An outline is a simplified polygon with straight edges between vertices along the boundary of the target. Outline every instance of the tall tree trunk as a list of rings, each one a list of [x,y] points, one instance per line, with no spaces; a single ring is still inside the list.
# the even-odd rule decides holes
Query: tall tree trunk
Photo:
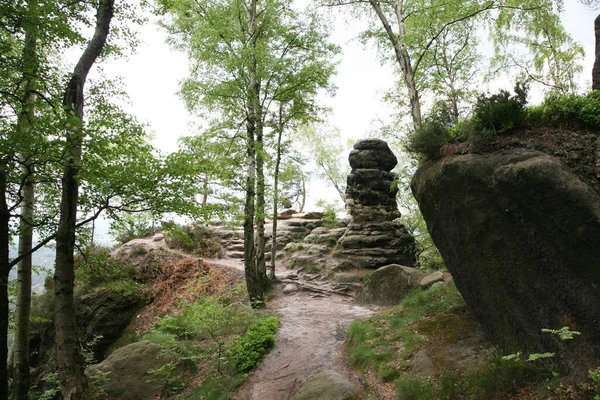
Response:
[[[8,319],[9,311],[8,288],[8,278],[10,270],[9,255],[9,223],[10,215],[6,200],[6,167],[0,164],[0,317],[0,400],[8,400],[8,371],[7,367],[8,349]]]
[[[266,242],[265,235],[265,187],[264,164],[264,149],[262,124],[259,121],[259,126],[257,130],[256,143],[256,173],[257,171],[256,193],[256,267],[264,288],[268,287],[269,281],[266,270],[265,251],[265,246]]]
[[[306,202],[306,183],[304,174],[301,170],[300,173],[300,174],[302,182],[302,201],[299,210],[299,211],[301,214],[304,210]]]
[[[18,400],[27,400],[29,396],[30,377],[29,364],[29,326],[31,303],[32,265],[32,226],[34,206],[34,187],[33,180],[30,174],[23,188],[23,198],[20,227],[18,255],[27,255],[18,263],[17,290],[17,296],[15,316],[14,356],[13,389],[13,399]]]
[[[94,35],[75,67],[64,96],[64,105],[68,121],[68,131],[66,141],[67,158],[62,180],[62,189],[59,224],[56,237],[56,262],[54,278],[55,286],[55,322],[57,359],[63,400],[87,400],[89,390],[83,367],[76,325],[73,297],[74,281],[74,256],[76,221],[78,198],[78,186],[77,175],[80,169],[83,134],[83,122],[84,86],[89,71],[104,47],[108,35],[114,7],[114,0],[100,0],[96,16],[96,25]]]
[[[32,261],[34,202],[35,194],[33,174],[33,163],[30,158],[33,154],[25,148],[22,157],[24,164],[22,178],[24,182],[22,196],[18,256],[24,256],[18,264],[17,291],[15,318],[13,388],[13,399],[18,400],[27,400],[29,396],[30,377],[29,366],[29,326],[31,302]],[[35,115],[35,83],[37,72],[37,64],[36,21],[29,21],[27,25],[23,53],[23,62],[25,86],[23,105],[17,121],[17,134],[21,136],[28,135],[33,139],[31,129]],[[36,0],[28,0],[29,14],[35,17],[37,4]]]
[[[404,79],[409,98],[414,129],[417,130],[421,127],[422,121],[420,106],[420,100],[414,77],[414,71],[412,67],[410,56],[407,49],[400,41],[405,35],[405,28],[403,10],[403,0],[395,0],[394,8],[398,23],[398,34],[394,33],[388,20],[382,10],[379,1],[369,0],[369,2],[375,11],[383,26],[393,47],[396,59],[401,69]]]
[[[247,148],[248,162],[248,172],[246,186],[246,193],[244,225],[244,249],[246,285],[251,303],[255,307],[260,307],[264,301],[264,283],[257,267],[254,237],[255,198],[256,178],[256,148],[255,137],[257,130],[260,105],[260,85],[257,68],[256,53],[255,55],[257,35],[256,29],[257,7],[257,0],[253,0],[248,10],[248,34],[250,39],[251,53],[249,63],[250,81],[248,92]]]
[[[272,281],[276,279],[275,271],[276,263],[277,229],[278,215],[278,198],[279,194],[278,189],[280,164],[281,160],[281,143],[283,131],[282,110],[284,104],[280,104],[279,109],[277,145],[277,151],[274,175],[273,211],[272,232],[272,237],[271,256],[269,277]]]
[[[592,77],[592,90],[600,90],[600,13],[595,20],[594,26],[595,32],[595,60],[593,68]]]

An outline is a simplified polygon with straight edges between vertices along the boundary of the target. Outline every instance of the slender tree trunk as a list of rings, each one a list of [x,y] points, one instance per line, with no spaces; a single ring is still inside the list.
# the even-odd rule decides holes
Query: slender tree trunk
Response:
[[[273,211],[272,232],[271,260],[270,265],[269,277],[272,281],[276,279],[275,273],[276,261],[277,231],[278,213],[278,194],[279,173],[281,158],[281,143],[283,131],[282,110],[283,106],[281,103],[279,109],[279,114],[277,144],[277,151],[274,175]]]
[[[248,10],[248,32],[252,49],[249,62],[250,82],[248,90],[248,107],[247,134],[248,176],[247,174],[244,226],[244,250],[246,283],[249,297],[253,307],[261,307],[264,301],[264,288],[262,278],[257,267],[254,237],[255,198],[256,178],[256,149],[255,136],[257,131],[260,101],[260,84],[258,76],[256,56],[256,42],[257,36],[256,29],[257,7],[257,0],[253,0]]]
[[[62,192],[59,223],[56,239],[56,262],[54,278],[55,286],[55,319],[57,360],[63,400],[89,400],[89,388],[84,372],[77,332],[73,299],[74,281],[74,256],[76,221],[78,198],[78,186],[77,175],[80,169],[83,132],[83,91],[86,79],[90,69],[103,49],[108,35],[114,7],[114,0],[100,0],[96,17],[96,26],[94,35],[78,62],[72,75],[65,93],[64,105],[68,121],[68,131],[66,141],[67,158],[62,180]]]
[[[302,183],[302,200],[299,211],[301,214],[304,210],[304,209],[306,202],[306,183],[304,174],[301,170],[300,172]]]
[[[8,400],[8,371],[7,367],[8,349],[8,319],[9,311],[8,288],[8,278],[10,270],[9,255],[9,223],[10,215],[6,200],[6,169],[4,165],[0,165],[0,317],[0,400]]]
[[[595,60],[593,68],[592,77],[592,90],[600,90],[600,13],[595,20],[594,26],[595,32]]]
[[[405,28],[403,10],[403,0],[396,0],[394,6],[398,24],[398,34],[394,33],[388,20],[382,10],[379,1],[373,0],[368,0],[375,11],[383,26],[393,47],[397,61],[400,67],[404,77],[405,84],[408,94],[411,107],[411,114],[415,131],[420,128],[422,121],[420,106],[420,100],[414,77],[414,71],[411,64],[410,56],[405,46],[397,39],[405,38]]]
[[[269,287],[269,281],[266,270],[265,251],[265,246],[266,242],[265,235],[265,187],[264,164],[264,146],[263,139],[262,124],[259,123],[259,129],[257,129],[256,152],[256,170],[257,174],[256,207],[256,267],[264,288]]]
[[[13,389],[13,399],[18,400],[27,400],[29,396],[30,377],[29,366],[29,325],[31,305],[32,263],[32,225],[34,206],[34,185],[30,174],[23,188],[23,199],[21,216],[18,255],[27,255],[18,263],[17,296],[15,316],[14,356]]]
[[[30,159],[31,154],[25,149],[22,157],[24,164],[22,178],[24,182],[22,194],[18,255],[24,256],[18,264],[17,291],[15,318],[13,388],[13,399],[18,400],[27,400],[29,396],[30,377],[29,366],[29,326],[31,302],[32,261],[34,204],[35,192],[33,174],[33,163]],[[23,58],[25,89],[22,109],[17,122],[17,131],[19,135],[28,135],[32,137],[31,129],[35,116],[34,110],[36,97],[35,92],[35,77],[37,73],[37,56],[36,29],[35,22],[29,21],[26,31]],[[36,0],[28,0],[29,13],[35,16],[37,4]]]

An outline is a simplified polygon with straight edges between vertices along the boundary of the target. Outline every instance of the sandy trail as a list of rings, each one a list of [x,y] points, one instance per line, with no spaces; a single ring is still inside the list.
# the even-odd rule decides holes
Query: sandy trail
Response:
[[[351,297],[336,295],[316,295],[312,293],[300,291],[290,295],[283,295],[280,283],[274,298],[266,304],[268,309],[278,314],[281,325],[278,331],[275,346],[249,378],[247,382],[231,398],[238,400],[285,400],[291,397],[309,377],[325,370],[332,369],[346,375],[344,368],[339,361],[341,354],[342,336],[350,321],[373,314],[371,309],[356,305]],[[290,271],[282,270],[277,272],[279,278],[284,277]]]

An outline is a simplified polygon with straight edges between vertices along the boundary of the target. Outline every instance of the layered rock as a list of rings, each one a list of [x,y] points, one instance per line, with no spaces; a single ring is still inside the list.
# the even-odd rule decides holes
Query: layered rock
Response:
[[[461,155],[423,164],[414,176],[411,187],[426,221],[430,233],[468,305],[494,341],[506,352],[560,352],[564,366],[576,368],[600,361],[600,267],[600,196],[582,181],[560,159],[535,151],[520,148],[483,155]],[[541,332],[543,328],[558,329],[567,326],[583,334],[570,341],[562,341],[555,335]]]
[[[367,303],[387,306],[388,305],[396,305],[414,288],[418,286],[423,277],[423,273],[417,269],[394,264],[387,266],[380,268],[369,277],[357,295],[357,299],[362,302]]]
[[[346,200],[347,210],[353,221],[348,225],[345,233],[339,240],[340,254],[351,260],[354,267],[375,269],[385,265],[396,264],[411,266],[415,264],[415,256],[414,239],[402,224],[393,220],[400,217],[396,201],[397,188],[393,185],[396,175],[391,171],[397,163],[396,157],[384,141],[377,139],[365,139],[357,142],[348,157],[352,170],[347,179]]]

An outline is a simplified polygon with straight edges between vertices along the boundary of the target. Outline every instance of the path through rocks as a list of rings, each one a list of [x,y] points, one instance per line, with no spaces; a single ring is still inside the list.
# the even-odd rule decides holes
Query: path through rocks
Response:
[[[345,375],[349,373],[340,362],[342,346],[347,326],[352,320],[370,315],[374,312],[370,309],[356,305],[353,298],[335,294],[325,295],[302,291],[298,291],[290,295],[284,295],[279,284],[274,299],[268,302],[267,308],[279,315],[281,325],[278,331],[275,346],[241,388],[231,398],[238,400],[288,400],[308,378],[325,370],[333,369]],[[283,278],[288,271],[277,271],[279,277]]]

